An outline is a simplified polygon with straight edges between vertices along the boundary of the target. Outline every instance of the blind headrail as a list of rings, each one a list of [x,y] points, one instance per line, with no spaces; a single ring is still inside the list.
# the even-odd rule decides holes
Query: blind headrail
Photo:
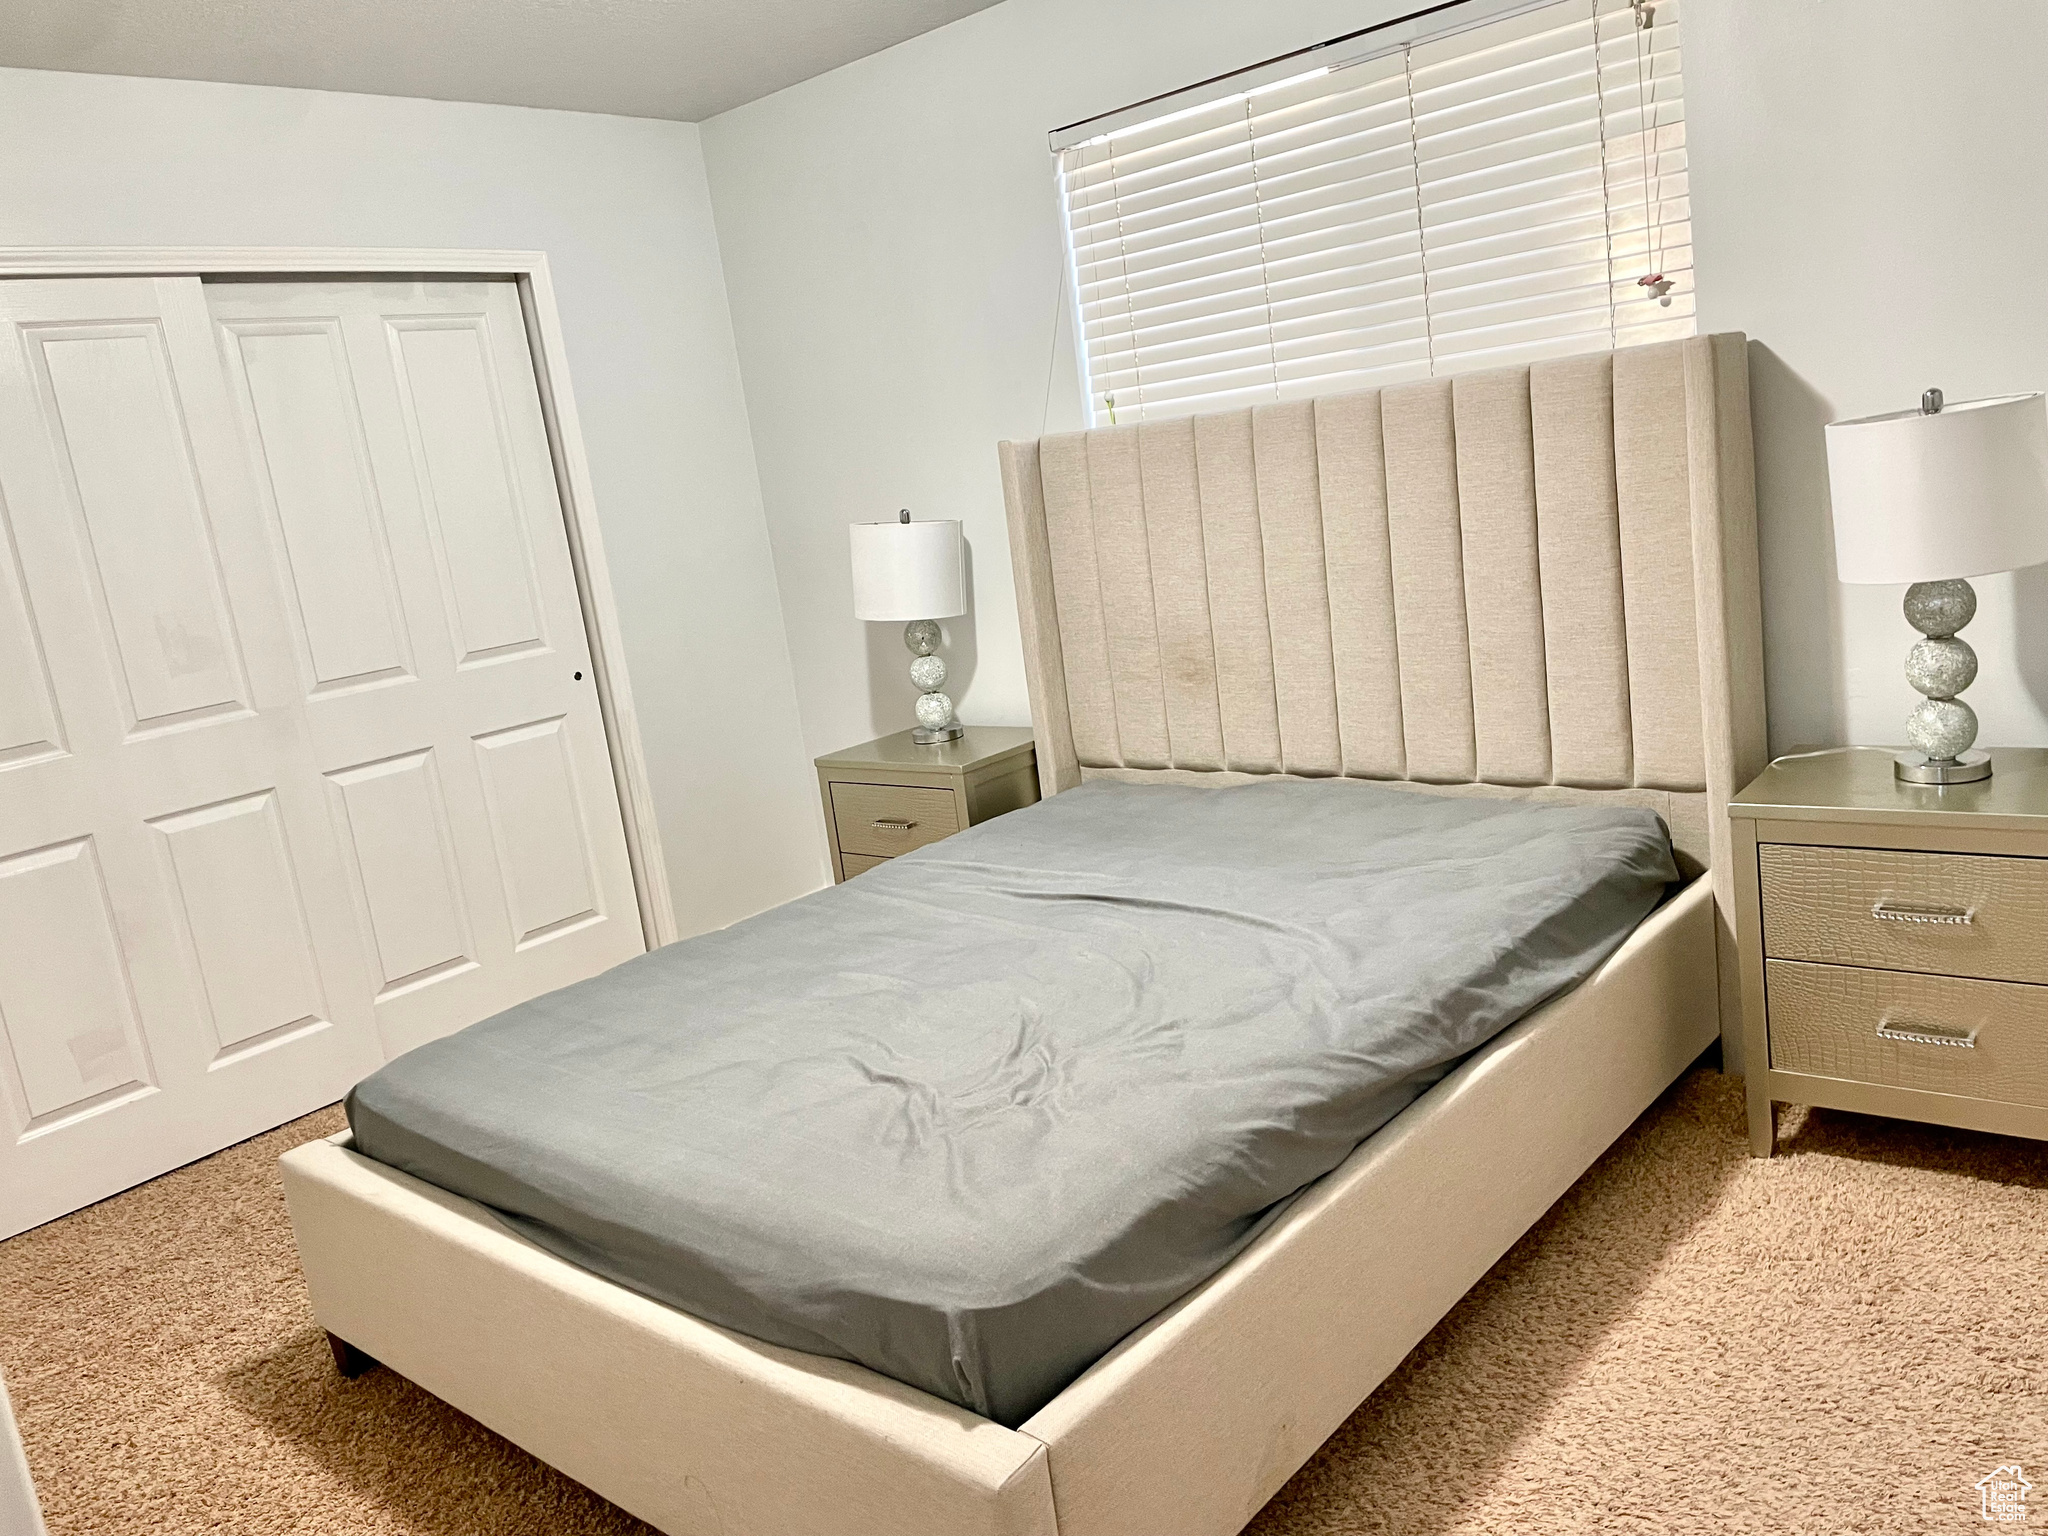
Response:
[[[1220,75],[1052,130],[1048,140],[1054,153],[1140,127],[1150,126],[1228,98],[1383,56],[1424,41],[1457,33],[1521,12],[1540,8],[1552,0],[1441,0],[1435,4]]]

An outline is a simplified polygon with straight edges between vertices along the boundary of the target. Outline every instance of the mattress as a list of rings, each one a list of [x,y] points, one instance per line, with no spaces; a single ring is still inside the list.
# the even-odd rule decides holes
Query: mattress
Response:
[[[399,1057],[357,1087],[347,1104],[358,1151],[484,1205],[541,1247],[659,1301],[767,1342],[855,1361],[1014,1428],[1127,1333],[1220,1268],[1293,1198],[1488,1038],[1597,968],[1678,879],[1664,829],[1652,812],[1432,796],[1366,784],[1273,781],[1223,789],[1092,783],[977,827],[743,923],[656,951]]]

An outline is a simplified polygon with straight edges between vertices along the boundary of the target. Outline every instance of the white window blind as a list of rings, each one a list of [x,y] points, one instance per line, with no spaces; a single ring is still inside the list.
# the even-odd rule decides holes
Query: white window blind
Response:
[[[1632,0],[1560,0],[1288,78],[1263,83],[1102,132],[1058,152],[1093,420],[1137,421],[1693,334],[1694,314],[1677,0],[1656,0],[1643,27]],[[1670,281],[1666,304],[1639,280],[1657,274]]]

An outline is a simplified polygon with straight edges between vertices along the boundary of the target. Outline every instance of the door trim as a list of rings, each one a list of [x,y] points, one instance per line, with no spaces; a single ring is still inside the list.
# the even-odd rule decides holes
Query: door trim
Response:
[[[546,256],[544,252],[405,249],[221,247],[0,247],[0,278],[124,276],[444,276],[512,278],[517,282],[584,623],[591,643],[592,664],[621,811],[643,934],[650,951],[678,938],[666,866],[577,410],[570,386],[565,342]]]

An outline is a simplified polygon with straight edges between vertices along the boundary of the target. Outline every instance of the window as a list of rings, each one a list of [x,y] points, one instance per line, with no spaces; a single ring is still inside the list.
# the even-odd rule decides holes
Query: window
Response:
[[[1559,0],[1537,5],[1472,0],[1055,133],[1092,420],[1132,422],[1694,334],[1694,312],[1677,0]]]

